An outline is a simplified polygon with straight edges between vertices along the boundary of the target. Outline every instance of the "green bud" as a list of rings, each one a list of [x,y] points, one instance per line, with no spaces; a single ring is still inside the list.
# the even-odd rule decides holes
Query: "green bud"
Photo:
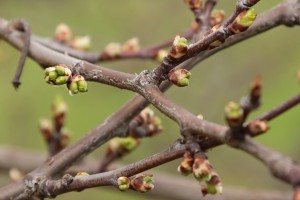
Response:
[[[188,44],[188,42],[186,38],[182,37],[180,37],[177,42],[176,46],[187,46]]]
[[[50,81],[50,77],[48,76],[47,76],[45,78],[46,83],[50,84],[54,84]]]
[[[66,83],[68,79],[68,77],[64,76],[60,76],[55,80],[55,84],[57,85],[61,85],[66,84]]]
[[[55,81],[57,79],[58,75],[56,71],[50,71],[49,74],[49,79]]]
[[[189,84],[189,78],[191,77],[191,73],[187,70],[183,69],[177,69],[170,71],[168,74],[168,78],[171,82],[180,87],[188,86]]]
[[[58,75],[60,76],[64,76],[65,74],[65,67],[62,65],[58,65],[54,67],[56,68],[55,69]]]
[[[130,185],[130,179],[126,177],[119,177],[117,180],[118,186],[121,191],[125,191],[125,190],[129,189]]]
[[[253,23],[256,17],[256,15],[253,8],[250,9],[246,12],[241,14],[240,18],[237,19],[237,23],[242,26],[245,27],[250,27]]]
[[[147,183],[153,183],[154,181],[153,177],[149,176],[144,176],[143,179],[144,182]]]
[[[233,127],[234,126],[241,125],[239,124],[243,123],[244,117],[244,111],[242,107],[238,104],[234,102],[229,102],[225,107],[225,117],[227,122],[229,126]]]
[[[55,71],[55,68],[53,67],[49,67],[45,69],[45,75],[48,76],[49,74],[49,72],[54,71]]]
[[[71,82],[70,87],[69,85],[69,89],[72,93],[73,94],[77,94],[79,92],[78,87],[78,86],[77,82],[73,82],[75,81]]]
[[[78,90],[81,92],[87,92],[88,90],[87,82],[85,80],[82,80],[78,81]]]
[[[132,137],[128,137],[126,138],[120,138],[120,145],[125,149],[128,151],[132,151],[133,150],[138,146],[139,142],[138,140]]]
[[[189,79],[187,78],[181,78],[183,79],[179,79],[176,85],[180,87],[184,87],[189,85]]]
[[[207,184],[207,193],[210,194],[216,194],[217,192],[216,186],[209,184]]]

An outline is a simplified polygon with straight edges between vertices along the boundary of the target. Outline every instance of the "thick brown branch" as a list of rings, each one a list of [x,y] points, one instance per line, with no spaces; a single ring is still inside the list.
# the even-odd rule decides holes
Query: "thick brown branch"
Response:
[[[39,186],[41,190],[44,191],[44,195],[49,197],[72,191],[82,190],[87,188],[100,186],[107,185],[113,185],[117,186],[117,179],[121,176],[130,177],[134,175],[150,169],[160,165],[178,158],[182,156],[185,151],[185,146],[179,143],[175,143],[174,145],[167,149],[159,153],[149,157],[141,160],[137,162],[112,171],[87,176],[79,177],[75,177],[73,181],[69,185],[65,186],[61,185],[61,180],[54,181],[50,180],[46,180],[43,185]]]

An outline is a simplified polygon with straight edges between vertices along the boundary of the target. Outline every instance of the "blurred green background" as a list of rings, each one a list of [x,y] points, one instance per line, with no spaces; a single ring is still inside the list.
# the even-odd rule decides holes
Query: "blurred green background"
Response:
[[[223,115],[224,105],[230,101],[239,101],[240,97],[246,94],[250,83],[258,73],[264,80],[263,106],[251,115],[252,119],[279,104],[299,91],[296,75],[300,60],[299,54],[300,50],[299,27],[291,28],[279,27],[270,31],[243,42],[212,57],[199,64],[192,72],[192,76],[189,87],[183,88],[173,88],[166,93],[169,97],[195,114],[202,113],[205,119],[224,124]],[[121,1],[117,0],[56,1],[34,0],[21,1],[13,0],[8,1],[0,0],[0,17],[8,19],[24,18],[31,24],[33,34],[48,37],[52,37],[56,25],[62,22],[67,23],[72,29],[75,35],[90,35],[92,39],[92,50],[99,51],[110,42],[123,42],[132,37],[138,37],[142,46],[146,46],[173,37],[190,26],[193,16],[181,0],[154,0],[150,1],[132,0]],[[44,83],[42,70],[33,60],[27,59],[20,89],[17,93],[11,84],[20,53],[4,42],[0,41],[0,125],[0,143],[47,152],[37,127],[39,119],[50,116],[50,105],[54,98],[58,94],[62,95],[70,107],[67,119],[67,126],[72,132],[72,142],[76,140],[96,126],[133,96],[132,92],[94,83],[89,83],[89,92],[71,97],[64,87],[54,87]],[[209,157],[221,176],[224,187],[229,186],[244,186],[252,189],[259,188],[286,190],[290,188],[273,178],[262,164],[253,158],[241,152],[223,146],[209,151]],[[299,106],[270,122],[271,130],[266,134],[256,139],[268,146],[290,156],[294,159],[300,161],[298,142],[299,134]],[[145,139],[142,146],[136,151],[122,160],[125,163],[130,163],[164,149],[174,142],[179,136],[178,128],[175,123],[159,114],[162,118],[165,130],[162,134],[152,139]],[[133,196],[121,193],[96,189],[92,189],[79,193],[72,193],[60,196],[56,199],[80,199],[84,198],[93,199],[106,198],[117,199],[145,199],[145,196]],[[157,66],[156,62],[145,60],[128,60],[109,63],[99,63],[103,66],[127,72],[138,73],[144,69],[150,69]],[[279,0],[261,1],[255,8],[260,13],[271,8],[282,1]],[[159,171],[170,173],[176,173],[176,167],[180,161],[176,161],[156,169],[152,172]],[[234,8],[235,0],[226,0],[219,3],[217,7],[223,8],[229,15]],[[8,181],[2,173],[0,179],[0,184],[4,186]],[[92,154],[99,157],[103,153],[101,149]]]

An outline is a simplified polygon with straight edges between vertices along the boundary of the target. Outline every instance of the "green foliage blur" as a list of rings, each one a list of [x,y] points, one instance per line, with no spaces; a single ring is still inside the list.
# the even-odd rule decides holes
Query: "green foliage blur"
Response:
[[[190,86],[183,88],[174,87],[166,93],[169,97],[195,114],[203,114],[205,119],[224,124],[223,113],[224,106],[231,100],[238,102],[240,98],[248,92],[250,82],[259,74],[263,77],[263,105],[249,117],[253,118],[276,106],[288,98],[298,93],[300,87],[295,75],[300,67],[300,50],[299,27],[289,28],[282,26],[243,42],[231,48],[221,52],[199,64],[192,72]],[[132,37],[138,37],[142,46],[160,42],[173,37],[190,26],[194,17],[182,0],[154,0],[150,1],[132,0],[121,1],[117,0],[56,1],[34,0],[19,1],[15,0],[6,1],[2,0],[0,4],[0,16],[7,19],[15,19],[22,18],[28,21],[32,27],[32,32],[37,35],[48,37],[52,37],[57,24],[64,22],[72,28],[74,35],[90,35],[92,39],[92,51],[101,51],[108,42],[123,42]],[[20,53],[5,42],[0,41],[0,143],[25,148],[46,152],[45,144],[38,130],[38,121],[42,118],[50,118],[51,114],[50,109],[51,104],[56,95],[61,95],[68,104],[67,126],[72,132],[72,142],[77,140],[104,120],[132,97],[134,93],[104,85],[89,83],[89,92],[71,97],[64,86],[56,87],[46,84],[44,80],[44,72],[32,59],[27,59],[25,69],[21,78],[22,84],[16,93],[11,83],[18,61]],[[284,190],[289,189],[286,185],[274,179],[260,162],[241,152],[223,146],[209,151],[209,158],[221,176],[224,187],[229,186],[247,187],[253,189],[275,189]],[[270,122],[271,131],[256,139],[264,144],[289,156],[300,162],[298,140],[300,132],[298,127],[299,119],[299,106]],[[167,147],[180,137],[178,126],[173,122],[160,114],[166,131],[157,137],[143,140],[141,147],[130,155],[121,160],[125,163],[130,163],[155,153]],[[145,199],[147,194],[137,196],[132,193],[119,193],[117,189],[108,190],[104,189],[92,189],[77,193],[73,193],[62,195],[58,199],[123,199]],[[104,62],[99,65],[132,73],[138,73],[145,69],[150,69],[158,66],[157,62],[146,60],[128,60],[108,63]],[[258,14],[275,6],[280,0],[262,1],[254,7]],[[155,171],[175,174],[179,160],[152,170],[155,178]],[[219,3],[217,8],[222,8],[229,15],[234,8],[235,0],[226,0]],[[95,150],[94,156],[100,158],[104,150]],[[1,173],[0,180],[1,185],[8,183],[8,179],[3,178]]]

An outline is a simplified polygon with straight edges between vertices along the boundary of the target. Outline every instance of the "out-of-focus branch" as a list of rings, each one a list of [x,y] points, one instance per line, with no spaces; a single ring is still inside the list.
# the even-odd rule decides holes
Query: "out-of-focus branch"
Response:
[[[153,196],[165,199],[182,200],[180,199],[193,200],[199,200],[201,193],[199,189],[199,186],[192,181],[184,177],[163,174],[161,173],[155,173],[155,189],[145,196]],[[45,154],[30,150],[18,149],[6,146],[0,146],[0,165],[1,173],[7,173],[8,170],[12,168],[16,168],[21,171],[26,173],[33,170],[45,160],[47,154]],[[292,195],[290,192],[266,191],[261,190],[253,191],[248,189],[227,187],[227,185],[224,192],[221,196],[206,196],[205,199],[210,200],[239,200],[243,197],[243,200],[251,200],[255,199],[264,200],[274,200],[291,199]],[[84,171],[92,174],[97,171],[98,161],[93,159],[87,159],[70,168],[67,172],[73,175],[80,171]]]
[[[239,142],[235,147],[242,150],[256,158],[260,160],[267,166],[274,176],[284,181],[293,186],[299,186],[300,184],[300,166],[294,161],[288,157],[281,154],[275,151],[270,149],[259,143],[249,137],[245,137],[245,139],[244,140]]]
[[[136,51],[130,52],[120,52],[120,54],[112,58],[108,58],[104,56],[105,52],[104,53],[98,52],[88,52],[80,51],[64,45],[52,39],[44,38],[36,36],[32,36],[32,40],[41,44],[51,49],[64,54],[68,54],[68,55],[78,59],[84,60],[88,62],[94,63],[103,61],[107,61],[127,59],[137,58],[144,59],[155,59],[158,53],[158,51],[169,46],[173,43],[173,39],[171,40],[167,40],[157,44],[142,48]],[[194,34],[192,30],[187,30],[189,31],[182,32],[180,35],[187,38],[191,38],[193,34]]]

